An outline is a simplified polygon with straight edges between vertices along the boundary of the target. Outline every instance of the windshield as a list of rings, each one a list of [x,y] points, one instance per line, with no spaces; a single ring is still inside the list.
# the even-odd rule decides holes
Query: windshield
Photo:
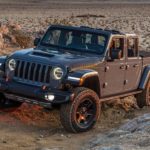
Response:
[[[75,51],[80,52],[88,52],[102,54],[104,53],[107,43],[107,36],[103,34],[100,34],[88,32],[77,30],[64,29],[54,28],[50,28],[47,32],[43,39],[42,38],[41,45],[57,47],[58,49],[61,48]]]

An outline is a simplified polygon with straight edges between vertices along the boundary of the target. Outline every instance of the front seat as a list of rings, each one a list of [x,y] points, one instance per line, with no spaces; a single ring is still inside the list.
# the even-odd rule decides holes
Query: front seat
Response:
[[[68,45],[69,47],[74,48],[82,49],[86,48],[85,44],[83,44],[82,40],[83,42],[83,40],[81,36],[73,36],[73,38],[71,44]]]

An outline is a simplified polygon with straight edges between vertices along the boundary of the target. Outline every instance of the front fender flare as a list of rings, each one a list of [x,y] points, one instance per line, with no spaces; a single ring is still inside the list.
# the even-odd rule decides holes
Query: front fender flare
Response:
[[[7,56],[0,56],[0,70],[4,70],[5,66],[5,63]]]
[[[69,74],[65,82],[67,83],[71,83],[69,84],[77,86],[82,86],[83,82],[84,84],[85,79],[89,78],[90,77],[97,76],[98,78],[98,72],[94,70],[84,69],[86,70],[77,70],[79,71],[69,73]]]

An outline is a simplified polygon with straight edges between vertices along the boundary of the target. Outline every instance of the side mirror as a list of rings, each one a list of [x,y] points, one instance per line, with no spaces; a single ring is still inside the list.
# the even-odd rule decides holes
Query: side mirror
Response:
[[[118,49],[115,49],[111,50],[111,56],[110,56],[112,60],[119,59],[121,59],[122,55],[122,50]]]
[[[34,42],[34,46],[37,46],[39,43],[41,39],[42,38],[35,38]]]

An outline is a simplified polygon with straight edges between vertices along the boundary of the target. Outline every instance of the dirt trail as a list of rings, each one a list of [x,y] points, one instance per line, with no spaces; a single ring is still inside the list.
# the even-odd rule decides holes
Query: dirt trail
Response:
[[[70,134],[64,131],[59,120],[59,112],[55,110],[56,111],[50,111],[42,109],[38,106],[34,106],[26,104],[23,104],[22,106],[16,109],[11,109],[11,108],[0,111],[0,146],[0,150],[5,150],[9,149],[14,150],[33,150],[40,149],[45,147],[50,149],[54,149],[73,150],[78,150],[82,148],[86,143],[88,141],[98,133],[104,133],[115,128],[119,127],[120,124],[126,122],[135,117],[149,112],[149,109],[147,108],[132,111],[127,113],[122,109],[108,108],[102,111],[101,117],[94,129],[86,133],[78,134]]]

